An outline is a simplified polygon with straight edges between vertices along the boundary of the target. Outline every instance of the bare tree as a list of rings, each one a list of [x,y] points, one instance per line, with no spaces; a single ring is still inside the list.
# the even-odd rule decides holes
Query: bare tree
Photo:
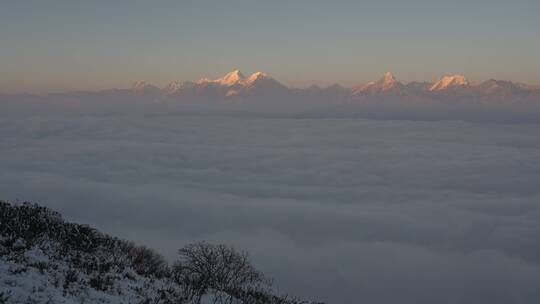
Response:
[[[133,264],[135,269],[139,274],[148,275],[153,275],[158,277],[162,277],[167,271],[167,264],[163,257],[158,253],[154,250],[145,246],[132,246],[132,249],[128,252],[133,260]]]
[[[270,287],[270,283],[264,278],[262,274],[251,265],[245,252],[238,252],[232,247],[220,244],[214,245],[204,242],[199,242],[182,247],[179,251],[180,258],[173,267],[173,277],[176,282],[184,287],[186,294],[186,298],[196,303],[200,303],[202,297],[208,294],[212,294],[215,303],[232,303],[236,302],[245,303],[245,298],[261,297]],[[254,300],[249,303],[257,303]]]

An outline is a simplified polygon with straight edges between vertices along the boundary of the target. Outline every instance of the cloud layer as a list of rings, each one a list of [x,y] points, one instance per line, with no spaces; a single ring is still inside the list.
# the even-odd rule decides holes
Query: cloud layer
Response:
[[[540,235],[540,146],[538,125],[505,125],[450,122],[376,121],[352,119],[287,119],[192,116],[87,115],[67,117],[41,116],[0,119],[0,192],[4,199],[32,200],[57,209],[70,219],[94,225],[106,232],[155,247],[172,259],[177,248],[190,241],[202,239],[230,243],[249,251],[256,265],[272,277],[284,292],[334,303],[535,303],[540,300],[540,246],[538,242]]]

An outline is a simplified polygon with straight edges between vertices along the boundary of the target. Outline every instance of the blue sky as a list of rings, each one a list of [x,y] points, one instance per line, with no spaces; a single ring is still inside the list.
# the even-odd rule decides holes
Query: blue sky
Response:
[[[204,77],[215,77],[237,68],[247,73],[263,70],[289,86],[306,86],[313,83],[323,85],[337,82],[348,86],[378,78],[386,71],[392,71],[401,81],[420,80],[434,80],[444,74],[461,73],[474,81],[496,78],[536,84],[540,82],[540,1],[453,1],[85,1],[0,1],[0,92],[44,92],[129,86],[134,80],[144,80],[161,86],[172,80],[194,80]]]

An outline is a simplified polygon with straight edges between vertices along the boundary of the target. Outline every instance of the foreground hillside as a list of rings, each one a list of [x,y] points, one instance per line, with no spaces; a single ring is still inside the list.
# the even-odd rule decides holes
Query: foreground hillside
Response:
[[[271,286],[263,276],[250,265],[246,255],[226,246],[203,243],[191,244],[179,250],[180,258],[171,266],[162,257],[151,249],[109,236],[89,227],[64,221],[60,214],[35,204],[14,205],[0,201],[0,303],[207,303],[302,303],[298,301],[273,295]]]

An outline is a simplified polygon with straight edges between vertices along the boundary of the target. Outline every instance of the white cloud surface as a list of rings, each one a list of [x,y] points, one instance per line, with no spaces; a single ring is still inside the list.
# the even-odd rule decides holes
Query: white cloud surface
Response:
[[[0,119],[0,191],[2,199],[35,201],[56,209],[72,220],[91,224],[107,232],[155,247],[172,259],[177,249],[187,242],[200,239],[230,243],[249,251],[257,266],[273,278],[283,291],[300,296],[336,303],[538,303],[540,299],[540,187],[540,125],[508,125],[449,122],[377,121],[353,119],[276,119],[228,117],[111,115],[107,116],[37,116]]]

